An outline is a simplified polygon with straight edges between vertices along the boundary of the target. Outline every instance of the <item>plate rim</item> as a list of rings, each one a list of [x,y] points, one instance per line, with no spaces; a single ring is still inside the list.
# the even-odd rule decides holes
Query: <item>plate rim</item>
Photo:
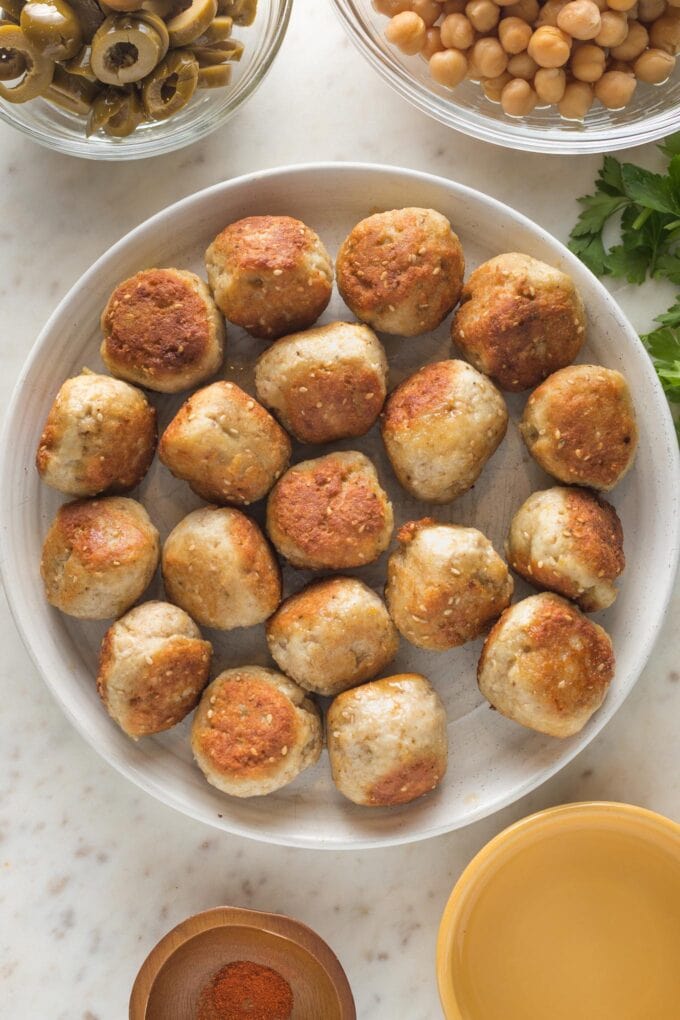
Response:
[[[181,801],[172,789],[166,789],[109,749],[98,746],[84,724],[74,714],[34,643],[28,606],[22,605],[21,590],[11,583],[11,541],[7,499],[0,500],[0,570],[10,611],[23,643],[42,680],[73,727],[104,761],[135,786],[174,810],[221,831],[266,844],[324,850],[367,850],[418,842],[471,825],[520,800],[558,773],[601,733],[633,690],[650,656],[666,616],[666,610],[672,594],[680,556],[680,499],[677,493],[670,509],[674,518],[672,547],[668,551],[668,563],[653,625],[648,628],[635,651],[631,673],[635,677],[625,695],[609,715],[600,712],[591,726],[556,759],[508,794],[500,795],[468,813],[463,823],[439,824],[416,832],[395,827],[394,831],[350,839],[344,835],[336,839],[265,832],[223,816],[208,817],[203,811]],[[387,164],[356,161],[324,161],[293,164],[259,170],[219,182],[185,196],[145,219],[102,253],[65,293],[38,334],[19,373],[8,404],[0,438],[0,487],[7,493],[11,462],[9,441],[25,385],[56,322],[79,291],[138,236],[210,195],[232,191],[274,177],[324,173],[349,173],[390,174],[443,187],[458,197],[485,204],[534,234],[540,240],[558,248],[567,265],[575,265],[589,276],[600,296],[626,328],[630,340],[644,348],[628,318],[609,291],[560,240],[524,214],[482,191],[425,171]],[[680,476],[680,454],[670,408],[649,358],[644,368],[662,409],[657,434],[663,440],[664,456],[676,478]]]

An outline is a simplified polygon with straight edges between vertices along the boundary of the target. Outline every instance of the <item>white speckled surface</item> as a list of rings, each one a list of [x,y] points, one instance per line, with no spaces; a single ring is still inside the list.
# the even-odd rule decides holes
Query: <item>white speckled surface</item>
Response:
[[[0,1014],[16,1020],[124,1020],[131,981],[147,951],[168,928],[190,913],[222,902],[293,914],[317,929],[332,945],[349,973],[361,1020],[435,1020],[440,1016],[433,964],[437,921],[454,880],[472,854],[507,823],[531,811],[566,800],[605,798],[633,801],[680,819],[680,767],[677,720],[680,715],[680,645],[674,621],[680,611],[678,588],[666,624],[648,667],[627,703],[595,743],[563,772],[530,797],[471,829],[424,843],[390,850],[331,854],[275,848],[217,834],[165,808],[139,792],[105,765],[72,730],[31,666],[4,604],[0,610],[3,710],[0,716]],[[600,159],[553,159],[492,148],[447,131],[402,104],[352,50],[323,0],[298,0],[291,29],[275,68],[253,101],[223,130],[192,149],[141,164],[97,165],[51,154],[0,126],[0,170],[3,188],[0,234],[0,305],[3,310],[3,408],[26,353],[52,307],[98,254],[146,216],[198,188],[252,169],[307,160],[356,159],[405,165],[449,176],[490,193],[530,215],[563,239],[576,212],[575,197],[589,189]],[[616,293],[636,326],[645,327],[669,294],[623,287]],[[633,153],[651,165],[656,158],[652,148]]]

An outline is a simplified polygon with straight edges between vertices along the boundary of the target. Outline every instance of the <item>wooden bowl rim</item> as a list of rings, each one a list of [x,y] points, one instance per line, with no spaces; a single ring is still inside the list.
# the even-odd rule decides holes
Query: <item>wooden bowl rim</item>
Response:
[[[350,985],[340,961],[325,940],[306,924],[286,915],[261,911],[249,908],[223,907],[207,909],[184,919],[162,937],[149,953],[139,970],[132,988],[129,1003],[129,1020],[145,1020],[152,989],[159,972],[183,944],[199,935],[214,928],[231,927],[244,927],[259,930],[295,942],[312,955],[325,972],[336,992],[342,1020],[356,1020],[356,1009]]]

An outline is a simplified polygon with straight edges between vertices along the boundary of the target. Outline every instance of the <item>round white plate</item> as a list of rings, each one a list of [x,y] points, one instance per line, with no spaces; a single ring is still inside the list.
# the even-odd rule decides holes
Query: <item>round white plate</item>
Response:
[[[209,188],[163,211],[126,236],[89,270],[59,305],[32,350],[8,412],[0,471],[3,569],[8,594],[21,634],[48,686],[78,730],[107,761],[149,793],[177,809],[218,828],[269,842],[320,848],[360,848],[417,840],[466,825],[512,802],[552,775],[595,737],[628,695],[650,652],[671,589],[678,549],[678,450],[666,401],[641,343],[613,299],[575,257],[527,219],[486,196],[440,178],[388,167],[341,164],[301,166],[251,175]],[[226,797],[208,785],[190,757],[187,721],[167,734],[133,743],[110,720],[99,701],[94,683],[98,646],[107,625],[74,621],[51,608],[43,597],[39,573],[41,542],[62,497],[40,483],[33,461],[43,421],[61,381],[85,365],[100,371],[98,316],[115,284],[140,269],[155,265],[187,267],[203,273],[202,254],[213,236],[228,223],[250,214],[292,214],[316,228],[332,254],[351,227],[368,213],[407,205],[433,207],[448,216],[462,241],[469,269],[490,256],[510,249],[529,253],[571,273],[581,290],[589,316],[589,341],[581,359],[621,369],[631,384],[642,434],[636,465],[612,496],[625,528],[627,564],[618,601],[600,620],[612,635],[617,658],[617,674],[604,706],[579,736],[562,742],[526,730],[491,711],[477,690],[475,671],[480,641],[448,653],[427,653],[403,643],[391,671],[416,670],[431,678],[445,702],[449,716],[450,765],[440,789],[410,805],[388,810],[360,809],[341,797],[333,787],[325,752],[317,765],[274,796],[244,800]],[[519,395],[509,399],[512,419],[507,436],[472,491],[448,507],[431,507],[407,497],[396,484],[375,429],[367,437],[337,445],[365,450],[373,459],[394,503],[396,524],[430,514],[440,519],[480,527],[500,551],[513,512],[531,491],[552,484],[525,453],[515,425],[526,397]],[[164,535],[199,500],[156,461],[137,493]],[[415,339],[385,338],[392,386],[423,363],[451,356],[448,320],[435,334]],[[227,633],[207,632],[215,644],[215,668],[269,662],[262,627]],[[252,388],[252,362],[265,346],[230,326],[225,375]],[[385,581],[385,556],[356,573],[379,590]],[[152,395],[164,427],[183,399]],[[298,589],[311,575],[285,568],[286,593]],[[322,321],[349,317],[336,293]],[[296,461],[322,452],[320,448],[296,447]],[[148,596],[163,597],[158,579]],[[516,598],[528,593],[526,585],[516,585]],[[262,520],[262,505],[253,511]]]

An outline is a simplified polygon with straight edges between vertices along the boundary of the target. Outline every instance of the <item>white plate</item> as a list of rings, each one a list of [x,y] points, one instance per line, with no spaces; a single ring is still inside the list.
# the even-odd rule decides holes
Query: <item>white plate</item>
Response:
[[[149,793],[177,809],[218,828],[269,842],[330,849],[371,847],[421,839],[471,823],[527,793],[571,760],[611,718],[632,688],[650,652],[671,589],[678,549],[678,450],[667,404],[644,350],[618,306],[591,274],[561,245],[527,219],[486,196],[440,178],[388,167],[341,164],[301,166],[248,176],[212,187],[180,202],[138,227],[101,258],[62,301],[35,344],[17,387],[5,426],[1,472],[2,557],[7,591],[19,629],[48,686],[78,730],[107,761]],[[417,670],[430,677],[444,699],[449,715],[450,766],[440,789],[409,806],[386,810],[360,809],[342,798],[332,786],[325,752],[317,766],[275,795],[243,801],[222,795],[207,784],[190,759],[186,722],[167,734],[133,743],[111,722],[98,699],[94,683],[97,649],[106,624],[79,623],[50,608],[43,597],[38,569],[42,539],[62,498],[40,483],[32,461],[44,418],[61,381],[84,365],[99,370],[99,314],[115,284],[139,269],[154,265],[175,265],[203,272],[202,253],[219,228],[247,214],[287,213],[303,219],[318,231],[333,255],[348,229],[370,212],[407,205],[433,207],[448,216],[461,238],[469,269],[484,259],[507,250],[525,251],[573,274],[584,298],[590,321],[590,340],[582,358],[623,370],[632,387],[642,435],[635,468],[612,496],[624,525],[628,563],[617,602],[601,619],[613,638],[618,663],[615,681],[603,707],[579,736],[563,742],[533,733],[490,711],[476,689],[475,668],[480,642],[446,654],[417,651],[403,642],[392,671]],[[513,421],[507,436],[473,491],[450,506],[431,508],[407,497],[397,487],[376,433],[339,446],[363,449],[372,456],[395,504],[396,524],[432,512],[439,519],[480,527],[500,550],[513,512],[531,491],[551,483],[524,452],[515,424],[525,399],[521,395],[509,399]],[[138,493],[164,535],[199,500],[156,462]],[[416,339],[386,338],[392,386],[421,363],[450,356],[448,322],[433,335]],[[262,627],[227,634],[209,633],[216,646],[215,667],[268,661]],[[251,363],[265,346],[230,327],[227,375],[251,387]],[[384,558],[356,572],[379,590],[384,582]],[[153,396],[164,426],[182,399]],[[311,575],[285,568],[286,592],[299,588]],[[349,315],[336,294],[323,321]],[[320,450],[296,448],[297,460]],[[162,598],[158,580],[148,595]],[[517,584],[518,597],[529,590]]]

